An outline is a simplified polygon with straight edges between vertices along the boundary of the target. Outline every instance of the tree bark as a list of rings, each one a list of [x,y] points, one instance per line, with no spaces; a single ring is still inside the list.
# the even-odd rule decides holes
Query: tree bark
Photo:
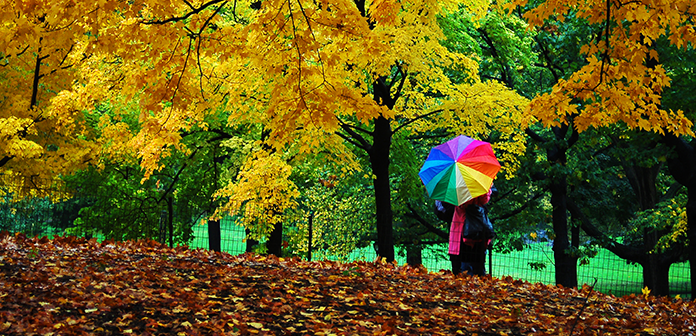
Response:
[[[687,234],[687,238],[690,242],[688,248],[688,255],[690,266],[691,296],[691,300],[696,300],[696,247],[694,246],[696,241],[696,187],[688,188],[688,198],[686,208],[688,221]]]
[[[221,250],[221,235],[220,220],[213,220],[208,222],[209,247],[210,250],[220,252]]]
[[[376,208],[377,248],[377,252],[380,257],[385,258],[388,263],[394,261],[394,251],[393,230],[392,226],[393,214],[391,204],[391,192],[389,176],[389,170],[390,160],[389,155],[392,135],[389,120],[381,116],[376,119],[373,134],[373,144],[368,152],[374,176],[373,182]]]
[[[419,244],[414,244],[407,247],[407,264],[413,267],[418,267],[416,266],[422,265],[422,246]]]
[[[668,160],[668,168],[675,180],[686,187],[688,196],[686,208],[688,225],[687,228],[687,238],[689,239],[688,252],[688,256],[690,265],[691,291],[691,298],[696,299],[696,246],[696,207],[696,152],[691,144],[686,143],[684,140],[668,132],[663,138],[663,141],[674,149],[677,155],[676,157]]]
[[[648,287],[653,295],[665,296],[669,295],[669,270],[671,266],[672,262],[665,262],[664,258],[659,254],[652,254],[648,253],[645,257],[645,262],[640,265],[643,267],[643,280],[644,286]]]
[[[551,193],[552,216],[553,228],[555,236],[553,246],[555,265],[555,276],[556,284],[566,287],[577,287],[577,257],[566,253],[570,247],[568,226],[567,207],[566,202],[567,194],[565,177],[556,181],[553,181],[550,187]]]
[[[268,253],[274,255],[278,257],[282,257],[282,236],[283,230],[282,223],[276,223],[273,230],[270,235],[266,244]]]
[[[561,170],[549,177],[550,181],[549,189],[551,193],[552,216],[553,228],[555,236],[553,244],[555,267],[555,276],[556,284],[566,287],[577,287],[577,256],[568,253],[570,247],[568,221],[568,210],[567,203],[568,199],[567,190],[567,182],[566,173]],[[547,159],[551,165],[558,165],[562,167],[566,167],[567,159],[566,152],[578,139],[578,133],[568,125],[562,125],[564,126],[552,128],[555,140],[555,144],[547,148]],[[542,137],[528,129],[527,134],[537,141],[546,142]],[[570,137],[566,140],[568,130],[572,131]]]
[[[246,244],[245,251],[245,252],[250,253],[254,251],[254,247],[258,245],[259,243],[258,241],[250,238],[248,238],[250,234],[250,230],[249,229],[245,229]]]

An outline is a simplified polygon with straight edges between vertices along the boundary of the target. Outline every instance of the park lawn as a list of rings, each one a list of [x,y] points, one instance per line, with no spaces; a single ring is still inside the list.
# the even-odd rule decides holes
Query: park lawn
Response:
[[[328,261],[312,262],[247,254],[237,256],[200,249],[170,248],[149,240],[118,242],[100,242],[72,237],[34,238],[4,232],[0,234],[0,335],[96,335],[125,334],[148,335],[253,335],[355,334],[359,335],[472,334],[486,335],[577,334],[684,335],[696,331],[695,302],[678,299],[645,295],[618,297],[599,293],[587,287],[578,290],[521,281],[508,277],[453,277],[449,272],[429,272],[425,269],[378,262],[341,263]]]

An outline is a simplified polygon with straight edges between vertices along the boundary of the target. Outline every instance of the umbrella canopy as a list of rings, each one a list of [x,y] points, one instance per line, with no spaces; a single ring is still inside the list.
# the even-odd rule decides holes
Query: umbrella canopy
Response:
[[[461,205],[467,201],[487,193],[491,187],[493,180],[500,169],[500,165],[489,143],[460,135],[432,149],[419,173],[419,175],[431,198],[457,205]]]

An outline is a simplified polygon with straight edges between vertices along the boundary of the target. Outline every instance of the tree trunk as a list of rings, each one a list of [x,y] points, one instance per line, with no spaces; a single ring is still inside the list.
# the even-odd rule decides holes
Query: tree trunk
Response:
[[[658,196],[656,182],[657,177],[662,166],[661,164],[656,164],[651,167],[641,167],[637,165],[630,165],[624,164],[623,167],[629,182],[637,198],[637,202],[639,205],[641,210],[646,210],[654,208],[658,201]]]
[[[407,264],[413,267],[416,267],[422,264],[422,245],[418,244],[415,244],[407,246]]]
[[[308,218],[308,246],[307,259],[308,261],[312,261],[312,257],[313,247],[312,242],[313,244],[313,222],[314,212],[310,213],[310,214]]]
[[[377,247],[377,252],[380,257],[385,258],[388,263],[394,261],[394,248],[392,222],[393,218],[393,214],[391,206],[391,193],[389,175],[389,169],[390,161],[389,156],[391,141],[391,131],[389,120],[381,116],[376,119],[373,134],[373,144],[370,150],[368,151],[374,176],[373,183],[376,209]]]
[[[692,145],[680,138],[670,133],[666,133],[662,140],[676,151],[677,156],[668,160],[668,164],[669,170],[675,180],[686,187],[688,196],[686,208],[688,225],[687,226],[687,237],[690,243],[687,247],[690,266],[691,290],[691,296],[692,300],[696,299],[696,248],[693,246],[696,245],[696,154]]]
[[[254,247],[258,245],[259,243],[258,241],[250,238],[248,238],[250,234],[250,230],[249,229],[245,229],[246,245],[245,252],[250,253],[254,251]]]
[[[687,192],[688,194],[688,198],[686,207],[688,224],[687,231],[687,238],[690,242],[688,248],[688,258],[690,265],[691,298],[692,300],[696,300],[696,227],[696,186],[688,186]]]
[[[221,235],[220,220],[213,220],[208,222],[209,247],[210,250],[220,252],[221,250]]]
[[[556,284],[566,287],[577,287],[577,257],[568,254],[567,251],[570,247],[568,225],[568,221],[566,200],[567,194],[565,177],[561,179],[553,182],[550,187],[551,193],[552,216],[553,228],[555,236],[553,246],[555,265],[555,276]]]
[[[664,261],[660,254],[647,254],[645,262],[640,265],[643,267],[643,280],[644,286],[648,287],[653,295],[665,296],[669,295],[669,271],[671,263]]]
[[[274,255],[278,257],[282,257],[282,234],[283,232],[282,223],[276,223],[273,230],[270,235],[266,244],[268,253]]]
[[[642,211],[655,208],[658,199],[657,186],[657,178],[661,165],[657,163],[651,167],[641,167],[636,164],[634,165],[624,165],[624,170],[636,195],[639,206]],[[654,253],[644,252],[641,265],[643,268],[643,285],[651,290],[651,294],[664,296],[669,295],[669,271],[672,261],[666,259],[664,253]],[[645,251],[650,251],[655,247],[663,233],[650,230],[643,234],[643,245]]]

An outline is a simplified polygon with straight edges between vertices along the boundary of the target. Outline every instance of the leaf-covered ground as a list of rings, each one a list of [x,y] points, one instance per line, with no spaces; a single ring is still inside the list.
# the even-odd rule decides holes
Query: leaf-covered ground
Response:
[[[493,335],[684,335],[696,333],[696,304],[678,299],[632,296],[619,298],[598,293],[586,288],[580,291],[504,278],[454,277],[446,272],[434,273],[420,269],[381,263],[357,262],[348,264],[281,259],[252,255],[233,256],[204,250],[170,249],[151,241],[104,243],[73,238],[39,239],[4,233],[0,235],[0,335],[43,335],[118,334],[154,335],[234,335],[238,334],[299,335],[359,334],[364,335],[443,335],[466,334]]]

